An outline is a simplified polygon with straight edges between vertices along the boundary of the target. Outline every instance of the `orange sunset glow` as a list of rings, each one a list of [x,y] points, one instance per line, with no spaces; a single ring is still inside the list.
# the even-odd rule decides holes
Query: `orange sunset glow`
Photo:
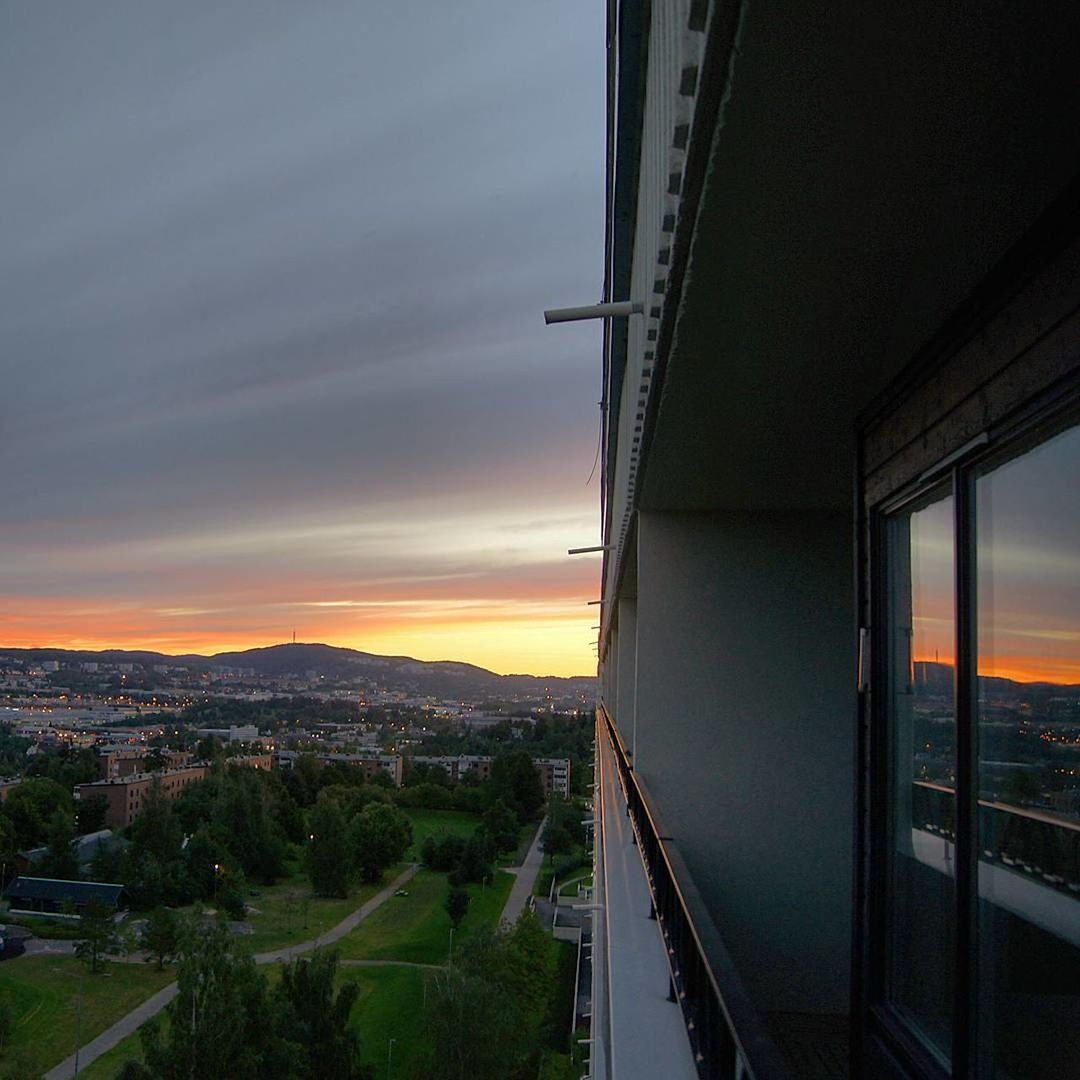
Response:
[[[141,649],[176,655],[192,653],[208,655],[275,644],[290,640],[294,629],[298,640],[331,644],[385,655],[405,655],[424,660],[456,660],[476,664],[500,674],[523,673],[564,676],[590,674],[590,618],[583,595],[517,602],[415,600],[409,603],[372,603],[361,605],[328,602],[271,604],[262,609],[164,611],[107,606],[62,607],[6,601],[0,620],[0,635],[7,646],[18,648],[56,647],[80,650]]]

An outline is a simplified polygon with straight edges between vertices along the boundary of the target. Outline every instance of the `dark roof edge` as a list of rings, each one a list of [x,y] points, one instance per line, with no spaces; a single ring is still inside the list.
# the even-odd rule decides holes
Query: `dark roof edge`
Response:
[[[651,0],[616,0],[609,6],[608,81],[608,169],[605,292],[605,300],[628,300],[632,267],[640,168],[643,106],[645,97]],[[605,320],[605,363],[603,394],[604,409],[602,495],[604,502],[603,537],[609,537],[614,475],[606,467],[614,458],[621,392],[627,352],[627,328],[624,320]],[[606,577],[607,559],[605,555],[602,582]]]
[[[738,42],[748,5],[747,0],[735,4],[713,1],[710,6],[705,45],[692,126],[688,140],[681,192],[681,203],[671,250],[671,260],[653,367],[652,383],[643,424],[641,447],[632,503],[634,510],[638,506],[656,424],[680,306],[682,290],[701,207],[701,201],[709,162],[722,129],[723,110],[730,96]]]

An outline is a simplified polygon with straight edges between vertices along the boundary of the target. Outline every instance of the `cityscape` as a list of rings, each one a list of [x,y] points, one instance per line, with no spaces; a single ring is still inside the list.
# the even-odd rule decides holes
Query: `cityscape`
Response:
[[[591,879],[583,811],[589,805],[595,680],[498,676],[467,665],[428,663],[305,644],[283,644],[221,659],[57,650],[11,651],[0,659],[0,854],[6,902],[0,992],[44,993],[51,977],[69,976],[23,1023],[12,998],[0,1001],[6,1075],[220,1075],[222,1025],[234,1022],[236,1008],[274,1010],[281,1020],[274,1040],[232,1039],[235,1060],[257,1058],[257,1074],[369,1076],[386,1061],[400,1075],[458,1075],[438,1062],[451,1059],[482,1075],[516,1060],[552,1070],[578,1068],[572,1033],[583,1025],[582,916],[571,908]],[[496,986],[484,965],[527,949],[529,992],[514,1006],[510,987],[495,1017],[485,996],[477,1000],[473,1019],[490,1031],[491,1044],[476,1044],[448,1018],[457,996]],[[211,958],[244,979],[244,1005],[204,997],[188,1027],[185,981]],[[84,1011],[111,1021],[85,1045],[77,1017]],[[313,1010],[320,1014],[317,1036],[306,1024]],[[282,970],[267,983],[255,969]],[[432,692],[450,682],[455,698]]]
[[[1080,91],[1080,4],[731,4],[716,0],[298,4],[39,0],[0,6],[0,476],[0,1080],[1080,1080]]]

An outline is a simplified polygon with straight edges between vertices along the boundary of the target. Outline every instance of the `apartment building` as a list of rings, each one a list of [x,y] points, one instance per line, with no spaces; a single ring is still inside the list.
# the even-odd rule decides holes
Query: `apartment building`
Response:
[[[606,302],[626,302],[632,314],[604,317],[601,623],[590,1074],[592,1078],[719,1077],[1022,1078],[1080,1076],[1080,821],[1067,811],[1080,731],[1080,95],[1076,74],[1080,6],[1060,0],[1039,4],[736,4],[702,0],[609,2]]]
[[[415,763],[442,768],[453,782],[458,782],[467,774],[481,781],[489,779],[494,758],[483,755],[450,755],[444,756],[414,755],[412,759]],[[538,772],[546,795],[550,796],[553,792],[564,797],[569,797],[570,787],[570,760],[566,759],[534,758],[533,763]]]
[[[371,782],[382,773],[390,776],[394,786],[401,786],[402,778],[402,759],[400,754],[375,754],[330,753],[326,754],[311,754],[321,765],[342,764],[352,766],[362,771],[365,782]],[[304,751],[278,751],[275,756],[278,766],[282,768],[292,768],[296,760]]]
[[[78,800],[102,796],[107,800],[106,825],[112,829],[121,829],[130,825],[142,810],[154,784],[158,782],[162,794],[169,799],[175,798],[188,784],[201,779],[209,772],[210,766],[205,764],[197,764],[175,769],[167,769],[152,773],[146,772],[129,774],[78,785],[74,788],[74,798]]]
[[[145,760],[150,751],[144,747],[116,746],[99,746],[98,751],[99,768],[102,779],[110,779],[128,776],[145,771]],[[161,748],[159,752],[169,768],[177,768],[187,765],[193,755],[189,752]]]

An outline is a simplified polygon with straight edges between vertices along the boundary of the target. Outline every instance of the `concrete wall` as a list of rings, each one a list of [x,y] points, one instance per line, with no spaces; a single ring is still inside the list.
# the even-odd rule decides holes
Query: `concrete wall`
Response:
[[[759,1010],[845,1012],[848,1007],[850,950],[851,824],[855,747],[854,613],[850,514],[843,512],[640,513],[638,533],[636,768],[655,799],[664,826],[679,845]]]
[[[616,721],[628,750],[633,750],[636,708],[637,630],[636,599],[619,599],[618,604],[618,636],[616,647],[618,651],[617,674],[618,683]]]

